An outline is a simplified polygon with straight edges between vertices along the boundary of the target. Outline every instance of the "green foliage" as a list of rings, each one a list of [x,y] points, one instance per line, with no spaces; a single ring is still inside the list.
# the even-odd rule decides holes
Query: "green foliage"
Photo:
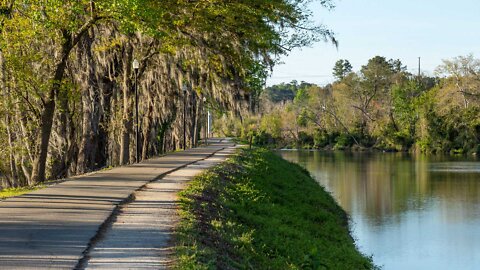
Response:
[[[300,91],[304,94],[306,90],[310,87],[314,86],[314,84],[308,83],[303,81],[299,84],[297,81],[293,81],[289,83],[283,83],[276,85],[270,86],[265,89],[265,95],[266,99],[274,103],[279,103],[287,101],[293,101],[297,96]]]
[[[387,61],[385,57],[377,56],[368,61],[367,65],[363,65],[360,72],[363,78],[362,83],[363,86],[362,91],[366,92],[366,95],[381,95],[382,93],[387,91],[392,83],[391,77],[394,73],[394,69],[391,62]]]
[[[310,96],[309,95],[308,88],[306,87],[302,87],[298,89],[295,96],[294,101],[297,104],[305,104],[308,100]]]
[[[246,86],[246,90],[252,93],[252,95],[258,98],[263,90],[264,86],[265,85],[267,76],[268,76],[267,67],[261,63],[254,61],[248,69],[249,71],[246,77],[245,82]]]
[[[310,117],[310,113],[307,109],[303,108],[300,112],[298,116],[297,117],[297,121],[300,127],[305,127],[309,124],[309,120],[311,116]]]
[[[314,137],[310,135],[305,132],[302,131],[298,133],[298,139],[297,144],[301,147],[299,148],[304,148],[309,149],[314,147]]]
[[[262,130],[261,130],[252,134],[253,138],[252,143],[257,146],[266,146],[273,145],[275,144],[275,140],[270,133],[268,133]]]
[[[55,165],[69,168],[57,168],[63,175],[93,169],[93,164],[111,163],[115,165],[131,162],[127,154],[133,146],[128,138],[134,137],[131,123],[133,115],[130,109],[133,102],[130,89],[135,77],[140,87],[140,110],[147,125],[141,125],[141,134],[149,134],[144,141],[146,156],[156,154],[160,146],[177,147],[180,130],[177,121],[168,119],[179,109],[177,92],[183,83],[192,85],[192,106],[199,109],[189,112],[191,119],[201,119],[200,98],[208,98],[210,109],[239,115],[245,111],[244,101],[249,100],[252,111],[258,103],[269,72],[281,56],[298,47],[309,45],[319,40],[336,42],[332,32],[322,25],[316,25],[312,22],[307,0],[261,0],[247,1],[201,0],[197,1],[151,0],[52,0],[46,1],[8,0],[0,8],[0,94],[8,97],[8,104],[0,107],[1,121],[22,123],[10,131],[11,135],[7,139],[4,132],[0,130],[0,141],[9,141],[8,153],[2,153],[0,158],[13,166],[0,165],[1,170],[15,178],[19,175],[31,182],[45,181],[45,176],[62,177],[55,174]],[[228,135],[241,133],[241,125],[234,122],[217,129]],[[187,121],[191,141],[195,140],[194,134],[198,134],[198,121]],[[140,61],[137,78],[131,68],[133,58]],[[276,136],[277,125],[271,128],[264,125],[262,129]],[[330,0],[319,2],[326,8],[333,8]],[[88,145],[85,134],[94,137],[87,140],[99,145]],[[106,145],[106,140],[111,141],[109,149],[97,149]],[[162,123],[172,122],[172,128],[167,129]],[[86,108],[90,98],[95,100],[90,108]],[[93,150],[83,151],[82,144]],[[12,151],[19,145],[22,151]]]
[[[260,129],[265,132],[270,134],[273,138],[279,138],[281,135],[281,121],[279,116],[274,114],[267,114],[269,115],[265,115],[262,117]]]
[[[225,114],[219,114],[218,113],[217,118],[218,120],[214,122],[214,130],[218,133],[222,134],[222,136],[229,137],[239,137],[242,132],[239,122],[241,122],[237,119],[232,117]]]
[[[333,198],[300,166],[288,162],[265,149],[245,150],[227,162],[195,178],[186,190],[181,193],[181,221],[177,231],[177,250],[178,262],[175,269],[374,269],[372,261],[358,252],[349,233],[346,214],[335,202]]]
[[[293,101],[294,98],[297,90],[297,86],[296,85],[281,83],[283,84],[276,85],[269,87],[266,88],[264,92],[267,99],[275,103],[277,103],[287,101]]]
[[[470,108],[459,113],[453,110],[448,112],[447,117],[441,117],[436,112],[431,110],[427,112],[426,116],[428,131],[429,131],[428,136],[422,143],[426,151],[433,152],[449,152],[454,154],[465,153],[477,153],[477,147],[480,142],[480,123],[479,118],[480,112],[480,108]]]
[[[385,144],[382,148],[397,150],[407,150],[414,144],[416,135],[416,124],[419,118],[419,105],[418,98],[424,90],[418,82],[413,80],[411,80],[402,84],[398,84],[391,87],[391,100],[392,105],[390,109],[390,120],[383,128],[382,137]]]
[[[317,129],[314,134],[314,148],[322,148],[326,147],[330,145],[334,145],[336,142],[339,135],[339,133],[337,132],[330,132],[330,133],[325,130],[321,130]]]
[[[351,136],[350,136],[346,134],[342,134],[337,137],[336,138],[334,148],[336,150],[343,150],[352,146],[354,142]]]
[[[471,55],[444,61],[437,71],[449,77],[444,78],[417,76],[408,73],[406,67],[398,60],[377,56],[369,60],[358,73],[349,72],[342,75],[343,66],[348,64],[348,60],[338,60],[335,70],[339,78],[334,84],[323,87],[302,83],[305,87],[299,87],[296,81],[288,84],[294,90],[295,97],[292,103],[285,107],[275,106],[271,112],[266,112],[271,119],[271,113],[276,113],[285,119],[281,125],[282,135],[277,140],[282,141],[294,137],[290,144],[299,147],[333,149],[354,149],[373,148],[382,150],[403,151],[439,152],[457,154],[475,154],[479,143],[480,95],[478,91],[480,87],[480,61]],[[288,85],[280,84],[270,89],[286,89]]]
[[[353,68],[349,61],[345,59],[341,59],[336,62],[334,67],[333,70],[333,76],[339,80],[343,80],[349,73],[351,73]]]

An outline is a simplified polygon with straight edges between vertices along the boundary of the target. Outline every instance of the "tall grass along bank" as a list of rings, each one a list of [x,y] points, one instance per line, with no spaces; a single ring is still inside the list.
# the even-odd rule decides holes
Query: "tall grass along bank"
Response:
[[[284,160],[270,151],[259,149],[243,150],[226,162],[196,177],[185,191],[180,193],[181,209],[181,221],[176,231],[177,249],[177,269],[374,269],[371,259],[363,255],[357,250],[353,240],[349,233],[347,215],[336,203],[329,193],[324,190],[302,167]]]

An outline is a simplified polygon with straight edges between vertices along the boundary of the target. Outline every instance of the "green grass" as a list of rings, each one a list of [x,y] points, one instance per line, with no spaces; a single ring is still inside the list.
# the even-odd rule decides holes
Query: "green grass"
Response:
[[[336,203],[329,193],[324,190],[309,174],[306,170],[295,164],[286,161],[271,152],[262,149],[244,150],[228,161],[196,177],[185,191],[180,193],[181,209],[181,220],[176,232],[177,248],[177,269],[375,269],[370,258],[364,256],[357,250],[349,233],[347,215]]]
[[[4,189],[0,190],[0,199],[5,199],[11,197],[19,196],[29,192],[34,191],[40,189],[44,187],[43,185],[38,185],[36,186],[20,187],[16,188],[12,188]]]

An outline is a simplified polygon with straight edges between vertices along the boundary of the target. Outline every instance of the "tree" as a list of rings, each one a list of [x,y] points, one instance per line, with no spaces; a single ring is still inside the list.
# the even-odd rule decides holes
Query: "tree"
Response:
[[[45,61],[44,65],[33,69],[43,69],[40,76],[47,76],[43,79],[44,89],[36,93],[42,101],[38,113],[38,122],[40,130],[37,134],[31,178],[33,182],[43,182],[45,178],[46,163],[56,105],[56,99],[63,87],[65,71],[70,54],[82,37],[95,23],[103,18],[103,14],[96,6],[94,1],[51,1],[47,4],[43,2],[33,2],[23,3],[19,1],[12,1],[12,14],[3,24],[2,48],[13,63],[19,50],[24,52],[32,58],[44,57]],[[51,45],[43,48],[44,50],[33,54],[29,52],[31,43],[22,44],[22,40],[28,36],[32,41]]]
[[[249,108],[245,101],[250,91],[257,99],[268,73],[281,55],[296,47],[310,44],[317,40],[334,40],[333,33],[324,27],[310,24],[310,12],[304,8],[307,0],[210,1],[94,0],[43,1],[9,0],[0,8],[0,47],[1,95],[6,98],[0,104],[0,138],[2,149],[8,150],[0,153],[0,170],[17,184],[30,184],[50,178],[63,177],[107,166],[133,162],[135,146],[142,150],[142,158],[179,147],[182,125],[178,120],[183,104],[182,84],[187,83],[189,90],[185,97],[187,105],[187,135],[191,146],[198,140],[200,115],[206,98],[211,109],[230,111],[239,116]],[[141,139],[134,145],[133,80],[136,74],[138,80]],[[140,60],[140,68],[135,75],[131,65],[134,58]],[[328,8],[331,1],[321,1]]]
[[[478,100],[480,99],[480,59],[474,58],[473,54],[468,54],[470,55],[456,57],[450,60],[442,60],[443,64],[436,69],[436,73],[440,76],[446,76],[452,80],[458,92],[463,97],[464,108],[468,108],[471,101]]]
[[[376,56],[368,61],[368,64],[362,67],[360,72],[361,76],[361,90],[357,93],[361,101],[359,106],[355,106],[353,107],[361,111],[364,116],[363,118],[362,127],[366,126],[367,121],[374,121],[374,116],[372,110],[372,101],[379,101],[387,96],[390,87],[392,83],[391,77],[394,73],[393,67],[391,65],[384,57]]]
[[[348,60],[344,59],[341,59],[336,62],[334,67],[333,70],[333,74],[337,80],[343,80],[348,74],[352,72],[352,66]]]
[[[396,73],[406,72],[407,68],[401,61],[402,60],[396,59],[390,59],[388,62],[391,67],[392,71]]]

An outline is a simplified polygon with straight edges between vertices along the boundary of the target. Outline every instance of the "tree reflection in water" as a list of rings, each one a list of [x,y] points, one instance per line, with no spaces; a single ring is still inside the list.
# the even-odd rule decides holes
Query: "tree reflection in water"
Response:
[[[352,216],[352,230],[362,251],[368,254],[373,254],[375,263],[384,265],[386,269],[479,269],[480,265],[480,224],[480,162],[474,158],[458,157],[411,155],[403,153],[359,153],[304,151],[281,151],[281,155],[288,160],[298,163],[307,168],[316,179],[331,192],[338,202]]]

